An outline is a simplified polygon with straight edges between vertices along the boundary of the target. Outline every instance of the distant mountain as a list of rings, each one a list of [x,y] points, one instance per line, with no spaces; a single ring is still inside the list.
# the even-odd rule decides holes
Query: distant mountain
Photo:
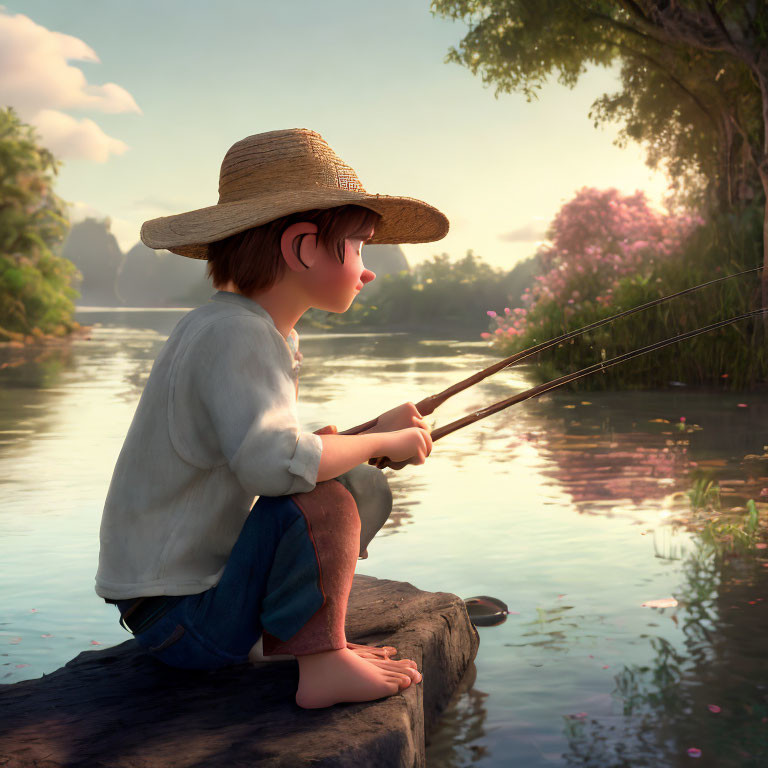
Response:
[[[75,264],[83,275],[82,281],[72,284],[82,294],[76,304],[85,305],[114,306],[120,303],[115,292],[116,277],[124,258],[116,239],[109,230],[109,221],[99,221],[95,219],[88,219],[72,226],[62,248],[61,255]]]
[[[206,261],[184,257],[165,250],[154,251],[140,242],[127,252],[116,282],[116,293],[123,305],[152,307],[169,306],[191,306],[204,303],[214,291],[209,280],[205,277]]]
[[[410,271],[410,267],[404,254],[399,245],[391,244],[380,245],[372,244],[364,246],[363,253],[363,257],[366,267],[370,269],[379,276],[404,271]]]
[[[109,220],[88,219],[73,225],[62,249],[62,255],[74,263],[83,275],[82,284],[74,286],[83,294],[76,304],[80,306],[106,306],[155,307],[198,306],[206,302],[215,291],[206,274],[207,261],[183,257],[164,250],[154,251],[140,242],[123,255],[115,238],[111,233]],[[379,276],[410,269],[405,256],[398,245],[367,245],[364,249],[365,265]],[[376,280],[366,289],[370,296],[375,290]]]
[[[154,251],[140,242],[124,255],[110,229],[110,221],[89,218],[72,226],[61,252],[63,257],[73,262],[83,274],[82,283],[73,285],[82,294],[76,303],[80,306],[136,306],[157,307],[190,306],[204,303],[214,291],[205,274],[206,262],[177,255],[164,250]]]

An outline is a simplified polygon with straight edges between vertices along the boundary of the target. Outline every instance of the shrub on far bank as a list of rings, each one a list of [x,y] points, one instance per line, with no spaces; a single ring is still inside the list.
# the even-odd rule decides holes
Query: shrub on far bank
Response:
[[[583,189],[559,211],[548,234],[552,244],[540,252],[545,271],[524,298],[524,307],[501,314],[491,310],[491,332],[483,334],[500,354],[506,356],[646,302],[718,277],[758,266],[762,263],[761,212],[758,206],[705,221],[689,213],[663,214],[650,210],[642,193],[623,198],[616,190]],[[699,327],[758,308],[760,273],[719,284],[610,324],[540,354],[533,374],[541,382]],[[768,356],[760,340],[761,320],[735,324],[676,344],[579,380],[572,387],[585,389],[661,387],[674,383],[690,386],[752,387],[768,380]]]
[[[0,109],[0,247],[0,341],[21,340],[26,336],[65,335],[79,326],[72,318],[76,293],[70,284],[77,271],[72,263],[53,253],[52,246],[61,242],[69,227],[62,201],[52,192],[53,178],[57,171],[58,163],[50,152],[39,145],[33,128],[21,122],[12,108]]]
[[[516,295],[519,304],[524,288],[530,285],[538,265],[537,259],[530,259],[508,272],[490,266],[470,250],[463,258],[454,261],[446,254],[437,255],[415,267],[412,273],[405,271],[376,278],[376,291],[365,291],[345,314],[333,314],[313,310],[306,314],[309,323],[319,327],[378,328],[384,329],[477,334],[488,324],[485,308],[490,305],[508,302],[510,294]]]

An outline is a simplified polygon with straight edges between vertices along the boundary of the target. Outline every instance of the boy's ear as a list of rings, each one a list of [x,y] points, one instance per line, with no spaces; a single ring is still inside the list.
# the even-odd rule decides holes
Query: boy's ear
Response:
[[[317,225],[309,222],[297,222],[285,229],[281,237],[280,245],[282,256],[288,268],[295,272],[304,271],[315,263],[317,256]]]

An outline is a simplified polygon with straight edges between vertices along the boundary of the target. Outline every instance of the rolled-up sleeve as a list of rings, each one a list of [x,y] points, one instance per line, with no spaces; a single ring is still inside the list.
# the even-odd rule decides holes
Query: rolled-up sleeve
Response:
[[[277,496],[310,491],[315,485],[323,443],[317,435],[301,431],[297,416],[295,380],[292,375],[290,353],[278,332],[261,318],[237,316],[212,322],[190,346],[194,361],[187,359],[186,367],[222,455],[244,489],[255,495]]]

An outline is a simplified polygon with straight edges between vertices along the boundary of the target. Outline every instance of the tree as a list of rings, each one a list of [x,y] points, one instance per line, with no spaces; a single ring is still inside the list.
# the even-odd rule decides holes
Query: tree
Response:
[[[15,338],[19,335],[49,333],[64,335],[78,325],[71,321],[76,293],[69,283],[78,272],[72,263],[54,254],[50,248],[62,241],[69,227],[63,203],[52,191],[53,176],[57,173],[59,163],[49,151],[39,146],[33,127],[22,123],[12,108],[0,109],[0,338]]]
[[[447,59],[465,65],[501,92],[523,92],[530,100],[555,70],[561,83],[573,88],[588,64],[607,66],[621,62],[622,91],[596,100],[591,113],[597,122],[616,119],[625,121],[620,140],[636,139],[647,144],[650,164],[664,163],[690,197],[692,184],[711,205],[727,206],[749,201],[755,187],[763,193],[763,265],[768,266],[768,154],[768,3],[756,0],[432,0],[432,10],[447,17],[467,19],[470,29],[457,48],[451,49]],[[763,305],[768,304],[768,270],[763,271]]]

